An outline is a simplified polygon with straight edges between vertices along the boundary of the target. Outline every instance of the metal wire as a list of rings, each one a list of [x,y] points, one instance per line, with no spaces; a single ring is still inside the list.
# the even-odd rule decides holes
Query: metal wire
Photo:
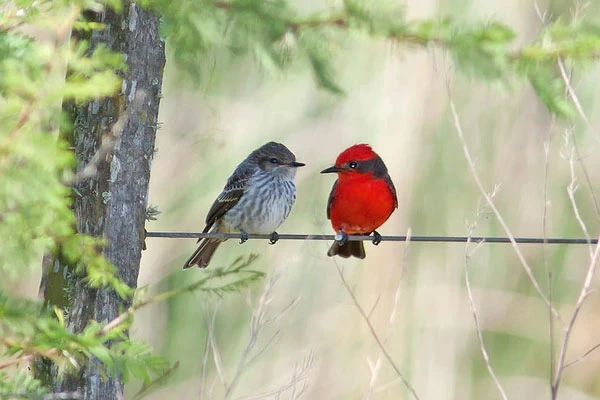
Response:
[[[461,243],[472,242],[503,243],[511,243],[510,238],[505,237],[457,236],[381,236],[381,241],[392,241],[403,242],[407,241],[416,242]],[[147,232],[146,237],[151,238],[205,238],[228,239],[241,239],[241,234],[206,233],[183,232]],[[571,238],[546,238],[524,237],[514,237],[515,243],[530,244],[597,244],[599,239]],[[326,234],[278,234],[278,240],[320,240],[331,241],[339,239],[336,235]],[[372,241],[374,236],[362,235],[349,235],[347,240],[354,241]],[[248,234],[248,239],[271,239],[271,236],[267,234]]]

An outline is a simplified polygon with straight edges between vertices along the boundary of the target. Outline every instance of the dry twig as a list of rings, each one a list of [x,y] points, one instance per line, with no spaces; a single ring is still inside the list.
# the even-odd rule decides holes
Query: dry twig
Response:
[[[350,296],[356,308],[359,312],[368,328],[372,336],[375,340],[378,346],[390,365],[393,369],[398,377],[416,400],[420,399],[419,398],[415,390],[402,374],[387,350],[386,350],[385,346],[377,334],[368,317],[364,310],[358,301],[354,292],[344,277],[343,270],[339,265],[335,259],[334,260],[335,266],[344,287]]]
[[[504,400],[508,400],[506,393],[497,376],[492,366],[485,344],[473,295],[470,281],[469,266],[470,256],[483,242],[477,243],[476,247],[469,252],[469,241],[465,247],[465,252],[464,256],[465,260],[464,269],[464,274],[466,287],[469,303],[471,309],[477,335],[480,347],[480,351],[482,355],[489,374],[501,395]],[[477,213],[476,220],[468,227],[468,237],[471,237],[476,228],[477,220],[481,215],[484,207],[480,207]],[[498,187],[496,186],[493,193],[489,195],[492,199],[495,197]]]
[[[221,383],[226,388],[226,382],[223,363],[221,358],[219,349],[216,340],[215,333],[216,317],[218,313],[219,301],[214,305],[214,309],[211,316],[210,315],[210,320],[206,319],[207,332],[207,339],[213,358],[214,365]],[[203,371],[203,376],[205,373]]]
[[[281,398],[282,393],[286,391],[291,390],[290,398],[293,400],[298,399],[305,391],[307,386],[306,386],[305,382],[308,378],[308,372],[309,372],[314,360],[313,354],[311,351],[300,364],[296,364],[294,371],[289,381],[277,388],[266,392],[254,395],[241,397],[239,400],[256,400],[270,397]],[[300,390],[296,391],[296,387],[300,381],[304,383]]]
[[[568,94],[582,119],[586,124],[588,131],[591,127],[590,124],[571,82],[570,76],[567,72],[564,64],[562,58],[558,57],[558,66]],[[575,152],[575,156],[580,165],[586,182],[586,187],[589,193],[596,213],[596,217],[600,220],[600,206],[597,198],[594,192],[592,184],[575,136],[571,132],[571,138],[573,145],[573,151]],[[592,136],[599,144],[600,142],[597,136],[593,135]]]
[[[450,83],[448,80],[447,85],[447,90],[449,98],[449,103],[456,132],[460,141],[468,165],[476,184],[491,210],[493,211],[498,221],[507,235],[520,262],[522,267],[539,296],[557,319],[563,323],[562,319],[557,311],[544,293],[536,279],[529,265],[515,239],[508,225],[493,201],[485,189],[476,169],[475,164],[468,147],[457,110],[451,95]]]
[[[395,291],[393,305],[388,320],[387,332],[383,342],[386,346],[392,332],[392,328],[396,320],[397,313],[404,273],[408,267],[408,259],[409,241],[407,241],[404,250],[403,259],[403,264],[400,275],[398,279],[398,284]],[[370,363],[371,376],[368,390],[364,398],[367,400],[371,397],[375,390],[375,387],[380,370],[383,363],[383,352],[380,350],[375,363],[372,366]],[[407,233],[408,238],[411,234],[411,230],[409,229]]]
[[[275,339],[278,335],[279,331],[275,332],[270,339],[267,340],[263,348],[258,351],[250,359],[250,356],[256,345],[260,332],[265,326],[278,321],[295,304],[296,300],[293,301],[275,316],[270,316],[270,304],[273,300],[272,293],[275,284],[279,277],[279,273],[276,272],[266,281],[264,289],[251,318],[250,325],[250,336],[240,358],[236,369],[234,375],[226,389],[224,399],[230,399],[237,384],[245,368],[265,351]]]
[[[565,364],[563,369],[565,369],[581,361],[582,361],[589,355],[599,348],[600,348],[600,343],[598,343],[588,350],[582,355],[576,359],[570,362]]]
[[[543,208],[542,237],[547,238],[548,205],[549,201],[548,199],[549,165],[550,129],[548,132],[548,138],[544,145],[544,153],[545,157],[544,170],[544,204]],[[554,374],[555,357],[554,342],[554,319],[551,310],[548,308],[549,340],[549,352],[550,356],[549,371],[549,381],[551,385]],[[543,261],[547,276],[548,292],[548,298],[551,304],[553,300],[553,272],[549,264],[549,249],[547,243],[543,243]]]
[[[578,188],[577,178],[575,170],[574,149],[568,145],[574,140],[572,128],[568,128],[565,136],[565,140],[567,148],[567,153],[570,170],[571,181],[567,187],[567,192],[577,221],[588,242],[590,259],[592,256],[594,251],[591,242],[591,238],[586,225],[579,211],[575,198],[575,194]]]
[[[598,262],[600,258],[600,243],[596,245],[596,247],[587,270],[586,276],[580,292],[571,317],[565,331],[560,351],[554,379],[552,385],[552,399],[556,400],[563,372],[565,368],[565,359],[571,332],[575,322],[585,300],[589,293],[592,280],[595,274]]]

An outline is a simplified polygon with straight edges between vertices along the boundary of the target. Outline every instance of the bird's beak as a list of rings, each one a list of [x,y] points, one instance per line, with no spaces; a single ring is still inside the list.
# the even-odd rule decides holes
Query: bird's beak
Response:
[[[305,166],[305,164],[300,162],[292,161],[294,162],[290,162],[289,165],[291,167],[296,167],[294,168]]]
[[[344,169],[338,167],[334,165],[321,171],[320,173],[335,173],[340,172]]]

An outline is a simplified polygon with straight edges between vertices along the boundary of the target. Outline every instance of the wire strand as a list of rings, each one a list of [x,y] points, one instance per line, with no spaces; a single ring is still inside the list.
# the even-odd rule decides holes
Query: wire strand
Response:
[[[403,242],[407,241],[418,242],[457,243],[475,242],[498,243],[511,243],[511,239],[506,237],[448,236],[381,236],[381,241]],[[241,234],[209,233],[183,232],[146,232],[146,238],[177,238],[175,239],[187,238],[202,239],[206,238],[223,239],[241,239]],[[515,237],[516,243],[529,244],[597,244],[599,239],[571,238],[547,238],[525,237]],[[338,235],[324,234],[278,234],[278,240],[320,240],[331,241],[340,239]],[[348,235],[348,241],[372,241],[374,236],[364,235]],[[265,234],[248,234],[248,239],[271,239],[271,235]]]

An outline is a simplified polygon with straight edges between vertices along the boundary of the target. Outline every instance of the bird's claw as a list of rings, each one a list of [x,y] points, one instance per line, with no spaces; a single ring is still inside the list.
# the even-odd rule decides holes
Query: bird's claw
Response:
[[[341,230],[335,235],[335,239],[341,247],[342,246],[348,241],[348,234],[345,232]]]
[[[240,236],[240,242],[238,243],[242,244],[246,242],[249,239],[248,234],[247,232],[243,231],[241,231]]]
[[[373,231],[373,237],[372,241],[373,245],[377,245],[382,241],[382,237],[377,231]]]
[[[279,240],[279,236],[277,232],[272,232],[269,237],[269,244],[274,245]]]

